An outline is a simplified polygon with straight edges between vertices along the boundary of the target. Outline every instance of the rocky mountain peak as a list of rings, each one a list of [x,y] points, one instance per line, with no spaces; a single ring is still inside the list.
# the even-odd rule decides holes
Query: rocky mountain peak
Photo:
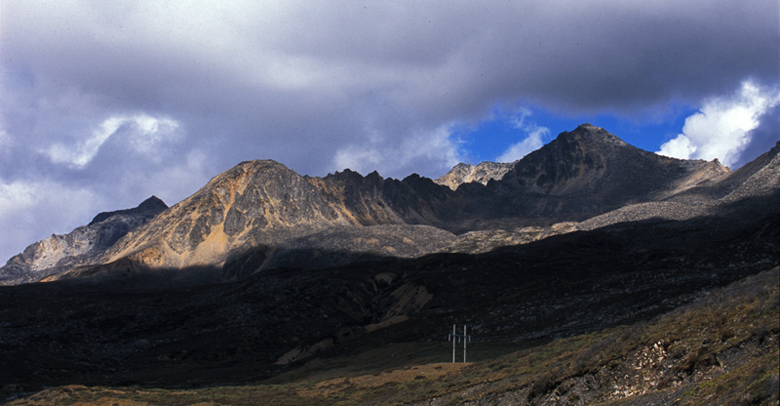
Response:
[[[274,247],[285,241],[329,227],[362,224],[363,217],[346,207],[353,198],[358,206],[365,191],[365,178],[349,170],[324,178],[303,177],[284,165],[272,160],[257,160],[243,162],[215,177],[202,189],[173,207],[162,216],[139,230],[131,237],[119,241],[106,255],[107,262],[129,256],[151,267],[180,267],[221,264],[228,259],[231,252],[252,249],[256,247]]]
[[[553,142],[562,144],[575,149],[595,150],[602,151],[613,148],[625,148],[636,149],[634,147],[602,128],[594,126],[588,123],[579,126],[573,131],[561,133]]]
[[[145,213],[151,214],[152,216],[169,208],[161,199],[153,195],[144,201],[135,208],[108,212],[102,212],[95,216],[91,222],[87,225],[92,225],[104,221],[109,218],[118,215],[129,216]]]
[[[619,167],[629,163],[625,156],[638,154],[640,150],[629,145],[605,130],[588,124],[583,124],[573,131],[560,133],[557,138],[541,148],[527,155],[516,164],[513,171],[505,176],[532,192],[558,195],[576,193],[589,193],[598,182],[613,171],[622,171]]]
[[[202,190],[209,190],[220,187],[217,185],[227,186],[232,185],[231,188],[237,187],[241,189],[252,183],[265,179],[277,177],[286,177],[291,176],[294,172],[279,162],[272,160],[253,160],[249,161],[244,161],[213,178]]]
[[[590,208],[616,208],[628,203],[661,199],[691,188],[720,181],[729,171],[716,162],[673,159],[634,147],[604,129],[588,124],[584,124],[571,131],[562,133],[554,140],[523,158],[503,178],[501,187],[504,194],[515,193],[542,195],[559,199],[555,210],[558,214],[565,212],[580,212],[583,216],[596,215]],[[551,200],[538,210],[550,212]]]
[[[153,194],[152,196],[141,203],[138,207],[139,209],[148,210],[162,209],[163,210],[168,208],[167,204],[162,200]]]
[[[557,169],[549,167],[551,173],[545,173],[544,179],[538,177],[537,186],[550,183],[549,175],[553,172],[563,176],[559,181],[568,179],[578,171],[602,167],[606,156],[612,153],[615,148],[622,148],[637,149],[602,128],[586,123],[569,132],[563,132],[554,140],[540,149],[531,153],[523,160],[530,161],[545,161],[552,165],[570,165],[568,169],[561,167]],[[435,183],[446,186],[455,191],[463,183],[477,183],[485,185],[491,180],[500,180],[517,166],[520,161],[508,163],[483,162],[477,165],[459,163],[443,176],[434,180]],[[538,166],[524,168],[537,173]]]

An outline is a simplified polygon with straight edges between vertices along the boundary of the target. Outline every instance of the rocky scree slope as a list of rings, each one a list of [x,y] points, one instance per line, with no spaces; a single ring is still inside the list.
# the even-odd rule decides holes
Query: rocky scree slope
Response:
[[[152,196],[135,208],[98,214],[88,225],[79,227],[67,234],[61,235],[54,234],[43,240],[30,245],[21,253],[11,258],[0,270],[0,285],[14,285],[22,283],[35,282],[50,275],[62,272],[76,266],[94,263],[109,248],[123,236],[151,219],[169,207],[156,196]]]
[[[406,404],[427,405],[465,404],[474,405],[568,405],[574,404],[605,405],[617,404],[644,405],[674,404],[679,405],[742,404],[773,405],[778,403],[780,377],[778,367],[778,336],[780,325],[778,317],[778,267],[704,295],[693,302],[646,323],[555,341],[549,344],[469,366],[459,374],[451,374],[436,382],[428,383],[406,399]]]
[[[729,215],[741,217],[747,221],[776,211],[780,204],[780,141],[772,149],[727,176],[719,174],[712,178],[701,181],[699,186],[688,188],[688,182],[676,193],[657,201],[626,205],[618,209],[589,219],[578,224],[577,229],[588,230],[612,224],[649,219],[668,220],[686,220],[701,216]],[[712,172],[712,166],[704,166],[701,170],[705,172]],[[698,174],[693,174],[695,178],[702,179]]]

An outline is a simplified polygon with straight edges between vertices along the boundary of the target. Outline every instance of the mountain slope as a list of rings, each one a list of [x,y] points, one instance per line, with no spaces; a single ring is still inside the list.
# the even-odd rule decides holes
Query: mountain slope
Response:
[[[694,302],[647,322],[561,339],[508,354],[484,359],[479,354],[487,347],[484,343],[472,342],[469,353],[478,360],[467,364],[442,362],[447,352],[445,346],[390,345],[350,356],[318,361],[265,383],[189,389],[150,389],[135,387],[90,387],[73,385],[48,389],[8,403],[15,406],[48,404],[63,398],[78,404],[167,404],[207,404],[228,399],[232,404],[253,405],[277,404],[296,405],[322,404],[357,405],[407,404],[420,405],[466,404],[471,405],[603,405],[624,404],[649,406],[663,404],[692,405],[733,404],[774,405],[778,403],[780,376],[778,360],[778,287],[780,283],[778,268],[774,268],[699,297]]]
[[[665,157],[631,146],[605,130],[585,123],[571,132],[564,132],[543,148],[531,153],[517,164],[506,180],[521,186],[528,192],[557,196],[567,196],[588,195],[592,201],[598,199],[617,205],[633,200],[654,200],[662,193],[678,190],[680,183],[688,184],[695,183],[693,177],[702,181],[731,172],[716,161],[684,160]]]
[[[775,212],[780,205],[780,141],[776,146],[728,176],[717,175],[714,180],[702,181],[700,187],[684,188],[659,201],[627,205],[613,211],[594,217],[582,222],[578,225],[579,229],[588,230],[622,222],[652,219],[677,220],[686,220],[701,216],[725,215],[741,218],[747,221]]]
[[[302,238],[335,227],[348,228],[360,233],[363,226],[416,224],[431,216],[424,204],[417,199],[416,178],[411,177],[402,182],[390,179],[384,180],[375,173],[364,178],[350,170],[323,178],[303,177],[274,161],[253,161],[243,163],[211,180],[203,189],[173,207],[161,216],[120,241],[105,254],[103,262],[111,262],[127,256],[150,267],[165,268],[205,265],[220,266],[231,257],[253,249],[274,251],[278,248],[294,248]],[[422,181],[422,187],[432,185],[441,192],[441,187]],[[405,232],[412,233],[420,228],[406,227]],[[435,190],[425,196],[437,196]]]
[[[152,196],[135,208],[131,209],[100,213],[86,226],[82,226],[65,235],[53,235],[29,246],[21,253],[11,258],[0,270],[0,285],[11,285],[37,281],[43,278],[82,264],[92,263],[124,235],[148,221],[168,208],[166,204],[156,196]]]

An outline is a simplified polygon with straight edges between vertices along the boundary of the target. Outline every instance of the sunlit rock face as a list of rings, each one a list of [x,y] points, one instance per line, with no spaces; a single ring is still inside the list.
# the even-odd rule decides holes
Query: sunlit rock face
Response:
[[[716,162],[682,160],[667,158],[631,146],[604,130],[587,124],[561,134],[553,142],[513,164],[488,164],[470,168],[462,165],[449,173],[450,184],[412,175],[402,180],[385,179],[375,172],[365,176],[349,170],[322,177],[301,176],[280,163],[266,160],[244,162],[216,177],[199,191],[112,247],[102,261],[107,263],[127,256],[152,268],[180,268],[196,266],[216,266],[223,269],[227,278],[239,278],[263,269],[282,266],[311,268],[324,267],[377,257],[408,257],[446,250],[456,241],[452,233],[497,229],[510,230],[506,238],[491,238],[490,247],[535,239],[525,227],[548,227],[560,223],[582,221],[627,205],[658,200],[729,175],[729,170]],[[575,225],[534,231],[535,236],[548,236],[575,230]],[[459,237],[459,246],[470,244]]]
[[[492,180],[501,180],[505,174],[511,170],[516,162],[508,163],[483,162],[475,165],[460,163],[451,169],[448,173],[441,177],[434,180],[435,183],[446,186],[455,191],[461,184],[468,183],[477,183],[485,185]]]
[[[374,173],[364,177],[350,170],[319,179],[301,176],[279,163],[265,160],[244,162],[214,178],[203,188],[133,234],[121,240],[105,254],[104,263],[128,256],[151,267],[170,268],[211,265],[222,266],[226,261],[247,251],[264,252],[263,258],[274,252],[289,251],[293,248],[330,250],[339,248],[331,235],[317,239],[309,238],[310,245],[300,246],[307,236],[321,235],[327,230],[341,230],[345,238],[359,243],[344,244],[349,252],[372,252],[391,255],[396,252],[409,251],[401,246],[413,244],[424,231],[419,225],[436,217],[420,196],[436,196],[436,190],[430,191],[424,188],[443,189],[426,179],[386,180]],[[382,233],[365,227],[396,225],[392,233]],[[441,230],[433,241],[446,241],[451,235]],[[397,239],[401,244],[392,244],[386,239]],[[375,234],[365,238],[360,234]],[[437,250],[442,244],[433,244]]]

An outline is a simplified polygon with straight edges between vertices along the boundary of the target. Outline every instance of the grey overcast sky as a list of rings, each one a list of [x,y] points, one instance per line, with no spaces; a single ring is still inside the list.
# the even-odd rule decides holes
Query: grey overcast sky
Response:
[[[402,178],[412,173],[438,178],[457,162],[513,161],[584,121],[603,127],[640,148],[684,158],[718,159],[735,168],[770,148],[780,137],[780,14],[778,0],[741,0],[349,1],[70,1],[2,0],[0,12],[0,262],[52,233],[64,233],[89,222],[97,212],[133,207],[154,193],[171,205],[200,189],[210,178],[246,159],[275,159],[302,174],[320,176],[349,167],[364,174],[377,169],[384,177]]]

